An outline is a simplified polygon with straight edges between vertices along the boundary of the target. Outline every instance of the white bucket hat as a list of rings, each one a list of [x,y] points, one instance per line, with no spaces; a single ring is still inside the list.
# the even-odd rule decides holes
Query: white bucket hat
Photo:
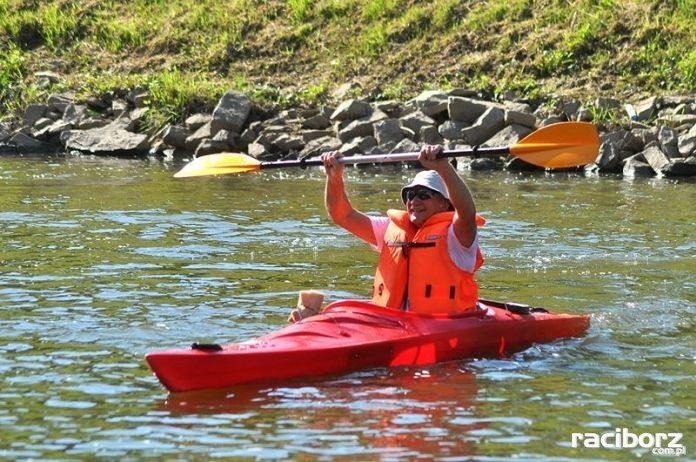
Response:
[[[446,199],[449,200],[447,189],[442,179],[437,172],[430,170],[425,170],[418,173],[409,184],[403,187],[401,191],[401,196],[404,203],[406,203],[406,195],[408,190],[417,186],[421,186],[439,193]]]

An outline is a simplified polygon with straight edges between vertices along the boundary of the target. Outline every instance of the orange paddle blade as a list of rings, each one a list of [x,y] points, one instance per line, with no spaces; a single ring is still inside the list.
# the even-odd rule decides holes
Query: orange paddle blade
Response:
[[[174,177],[179,178],[212,175],[217,175],[258,171],[261,169],[261,162],[250,156],[239,153],[219,153],[199,157],[185,165]]]
[[[598,154],[600,142],[597,130],[594,124],[586,122],[561,122],[543,127],[524,138],[518,143],[510,147],[511,154],[531,164],[546,168],[567,168],[583,166],[594,161]]]

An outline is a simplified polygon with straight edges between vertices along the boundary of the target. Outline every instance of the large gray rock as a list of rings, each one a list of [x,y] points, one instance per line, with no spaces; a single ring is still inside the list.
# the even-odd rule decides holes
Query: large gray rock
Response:
[[[270,126],[278,127],[282,127],[282,129],[286,129],[295,125],[300,126],[299,122],[295,119],[289,117],[285,114],[282,113],[277,116],[263,121],[262,124],[263,127],[272,127]]]
[[[656,129],[650,128],[633,128],[630,133],[634,136],[638,138],[642,144],[643,147],[653,142],[657,141],[657,133]],[[642,150],[642,148],[635,152]]]
[[[523,138],[530,134],[533,130],[527,126],[521,125],[510,125],[505,127],[490,138],[486,142],[482,144],[482,146],[497,147],[501,147],[510,146],[519,142]]]
[[[11,133],[10,128],[4,125],[5,124],[0,123],[0,142],[4,141],[10,137]]]
[[[594,162],[594,164],[590,164],[586,170],[597,170],[603,172],[609,172],[616,173],[620,172],[623,167],[622,163],[622,159],[615,147],[615,145],[609,142],[605,142],[600,145],[598,156]]]
[[[418,142],[418,133],[412,129],[408,127],[404,126],[401,126],[401,131],[405,138],[415,142]]]
[[[419,133],[423,127],[430,126],[436,126],[436,121],[430,117],[426,115],[420,111],[416,111],[408,114],[404,116],[399,118],[401,126],[406,128],[410,130],[415,134]]]
[[[372,153],[379,154],[392,152],[392,151],[398,143],[396,142],[387,142],[389,143],[380,144],[368,151],[365,152],[368,153]]]
[[[658,141],[662,152],[670,158],[675,158],[680,156],[678,144],[678,138],[676,133],[673,129],[668,127],[663,126],[658,129]]]
[[[472,145],[480,144],[492,137],[499,131],[505,127],[505,114],[502,109],[495,107],[491,107],[478,118],[472,126],[462,131],[463,134],[468,143]]]
[[[636,139],[631,133],[630,131],[623,129],[620,129],[609,132],[600,134],[600,141],[603,145],[606,144],[612,145],[613,151],[623,159],[624,159],[632,155],[641,150],[643,146],[640,139]],[[632,149],[627,149],[626,144],[628,140]],[[622,154],[626,152],[625,156]]]
[[[680,136],[678,145],[680,154],[685,157],[696,155],[696,126],[694,124],[688,132]]]
[[[47,118],[42,118],[35,122],[30,132],[31,136],[39,140],[47,141],[56,133],[55,128],[60,125],[64,125],[64,122],[60,121],[55,121],[51,119]]]
[[[318,130],[323,130],[331,126],[331,122],[328,115],[322,112],[319,113],[304,119],[302,123],[302,127],[309,129]]]
[[[646,99],[645,99],[634,105],[634,108],[636,112],[636,117],[638,121],[645,121],[655,116],[657,112],[657,108],[660,103],[660,97],[651,97]]]
[[[259,133],[249,127],[242,132],[238,139],[240,146],[245,147],[254,141],[259,135]]]
[[[87,106],[85,105],[76,105],[72,103],[68,103],[63,111],[62,120],[67,123],[73,126],[77,127],[81,121],[88,117]]]
[[[524,126],[530,128],[535,128],[537,124],[536,116],[530,113],[511,110],[506,110],[504,118],[505,125],[519,125]]]
[[[654,143],[648,146],[647,146],[645,150],[640,153],[644,157],[645,161],[649,164],[656,173],[663,173],[663,171],[670,163],[670,158],[660,149],[661,148]]]
[[[133,133],[125,130],[117,125],[111,124],[104,127],[88,130],[73,130],[61,133],[61,140],[66,151],[77,151],[99,155],[146,155],[149,148],[148,137],[143,134]]]
[[[482,101],[469,98],[452,96],[448,98],[448,111],[449,119],[453,121],[457,121],[473,123],[490,108],[493,104]]]
[[[393,143],[395,144],[399,142],[404,138],[403,132],[402,134],[400,120],[391,118],[377,122],[374,126],[374,136],[379,146],[380,145],[384,145],[388,143]]]
[[[401,141],[402,142],[397,143],[395,147],[390,150],[390,153],[411,153],[420,151],[420,147],[418,144],[406,138]]]
[[[382,120],[386,120],[388,116],[380,111],[374,111],[365,116],[351,121],[341,129],[338,131],[338,137],[341,141],[346,142],[354,138],[359,137],[373,136],[374,132],[374,124]]]
[[[387,100],[374,103],[375,110],[379,110],[385,113],[391,118],[397,118],[400,116],[403,109],[402,105],[400,102],[392,100]]]
[[[579,100],[573,99],[562,103],[562,107],[561,110],[568,120],[575,120],[578,114],[582,107],[582,103]]]
[[[136,122],[130,118],[128,113],[124,113],[121,117],[117,118],[107,125],[113,128],[119,128],[123,129],[127,131],[136,132],[135,128],[136,128],[137,124]]]
[[[650,165],[644,161],[644,157],[639,153],[624,160],[623,175],[627,177],[642,177],[655,176],[656,173]]]
[[[313,140],[320,138],[327,137],[331,137],[335,134],[330,130],[302,130],[299,134],[305,144]]]
[[[219,130],[211,139],[218,142],[224,142],[228,144],[228,148],[235,148],[236,146],[237,134],[234,133],[227,130]]]
[[[429,90],[431,91],[426,91],[420,94],[406,104],[413,105],[423,113],[428,116],[435,116],[445,112],[448,110],[448,94],[441,91]]]
[[[272,139],[279,133],[284,133],[281,131],[274,131],[265,129],[258,134],[258,137],[252,142],[264,145],[267,149],[271,147]]]
[[[177,125],[170,125],[165,128],[162,137],[162,139],[167,145],[178,148],[186,148],[186,139],[192,134],[191,130],[185,127]]]
[[[19,132],[11,135],[3,144],[5,144],[10,148],[6,150],[15,153],[43,153],[54,152],[58,150],[55,145],[48,143],[44,143],[23,133]]]
[[[291,151],[300,151],[304,146],[304,142],[301,137],[286,133],[275,133],[273,134],[269,134],[269,141],[271,146],[276,150],[282,153],[287,153]]]
[[[111,113],[115,118],[119,118],[123,116],[127,113],[129,107],[128,102],[122,99],[114,99],[111,103]]]
[[[224,129],[234,133],[239,134],[246,122],[251,110],[251,100],[245,95],[235,91],[228,91],[222,96],[213,112],[213,118],[211,123],[212,131],[215,132]]]
[[[660,99],[663,106],[674,107],[683,104],[688,104],[694,101],[694,95],[684,94],[686,95],[670,95],[661,97]]]
[[[464,131],[472,125],[467,122],[448,120],[440,124],[438,128],[438,134],[443,138],[447,140],[465,140]]]
[[[354,139],[349,142],[342,145],[339,150],[341,153],[347,156],[359,154],[363,154],[369,151],[377,145],[376,139],[372,136],[368,136],[364,137],[359,137]]]
[[[632,154],[639,152],[643,150],[646,144],[643,137],[639,136],[632,130],[630,131],[626,131],[625,135],[622,141],[621,150],[624,151],[629,152]]]
[[[281,124],[275,124],[271,123],[262,123],[262,129],[261,133],[270,134],[274,134],[287,133],[291,131],[291,128],[285,125]]]
[[[88,117],[84,118],[80,118],[76,125],[73,125],[73,128],[80,130],[88,130],[96,128],[104,127],[110,125],[110,121],[105,119],[93,117]]]
[[[45,117],[39,119],[31,126],[32,132],[37,131],[39,131],[53,124],[54,121],[52,119]]]
[[[47,104],[53,109],[62,114],[64,113],[68,105],[72,104],[74,99],[74,95],[70,93],[63,94],[51,94],[47,100]]]
[[[308,142],[300,153],[299,158],[311,157],[315,157],[325,152],[339,150],[343,143],[338,139],[332,136],[327,136],[321,138],[315,139]]]
[[[204,125],[212,122],[213,118],[212,114],[196,113],[186,118],[184,122],[184,126],[192,132],[194,132]]]
[[[372,112],[372,107],[365,101],[356,99],[353,99],[342,102],[331,115],[330,119],[334,121],[341,121],[352,120],[367,116]]]
[[[504,101],[504,109],[508,111],[521,113],[530,114],[534,115],[530,104],[520,101]]]
[[[680,130],[687,126],[689,127],[696,124],[696,115],[692,114],[673,114],[668,116],[658,118],[657,121],[658,123],[662,123]]]
[[[195,151],[200,143],[205,139],[212,138],[213,134],[212,121],[199,127],[199,128],[186,138],[185,143],[185,148],[191,151]]]
[[[28,127],[32,127],[36,122],[38,120],[44,117],[47,112],[49,108],[47,105],[41,104],[30,104],[25,108],[24,115],[24,124]]]
[[[253,142],[248,145],[247,150],[248,155],[257,159],[264,160],[274,157],[269,151],[265,145],[255,142]]]
[[[212,139],[204,139],[197,147],[195,153],[194,152],[195,157],[199,157],[210,154],[223,152],[229,150],[229,144],[225,141],[218,140]]]
[[[444,144],[444,139],[439,133],[437,128],[433,126],[426,126],[421,128],[420,132],[418,135],[420,142],[424,144],[429,144],[433,145],[438,144]]]
[[[669,165],[664,168],[662,173],[666,176],[672,177],[677,176],[696,176],[696,157],[693,156],[686,159],[682,158],[676,159],[672,159]]]

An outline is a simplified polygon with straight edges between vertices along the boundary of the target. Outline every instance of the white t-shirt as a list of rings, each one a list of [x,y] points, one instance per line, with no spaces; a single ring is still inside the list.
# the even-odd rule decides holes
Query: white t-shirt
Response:
[[[448,226],[447,244],[450,257],[457,267],[464,271],[470,272],[474,272],[478,247],[478,233],[477,233],[471,246],[467,248],[460,243],[455,234],[451,224]],[[372,246],[377,252],[381,252],[384,242],[384,236],[390,222],[390,218],[383,216],[377,217],[369,216],[377,245],[378,246]]]

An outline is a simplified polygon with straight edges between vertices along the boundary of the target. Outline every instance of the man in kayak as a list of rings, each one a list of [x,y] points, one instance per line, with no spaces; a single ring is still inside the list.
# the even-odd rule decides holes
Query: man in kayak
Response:
[[[372,295],[372,303],[386,307],[423,313],[455,313],[475,309],[478,298],[478,288],[473,275],[484,261],[478,243],[477,225],[483,225],[483,219],[477,215],[474,200],[468,188],[449,160],[436,158],[443,146],[427,145],[420,150],[419,161],[426,170],[419,172],[412,181],[400,191],[406,210],[389,210],[386,217],[370,217],[353,207],[346,194],[343,175],[345,167],[339,161],[341,154],[336,151],[324,153],[321,157],[324,163],[326,175],[325,202],[327,212],[335,223],[373,246],[380,254]]]

